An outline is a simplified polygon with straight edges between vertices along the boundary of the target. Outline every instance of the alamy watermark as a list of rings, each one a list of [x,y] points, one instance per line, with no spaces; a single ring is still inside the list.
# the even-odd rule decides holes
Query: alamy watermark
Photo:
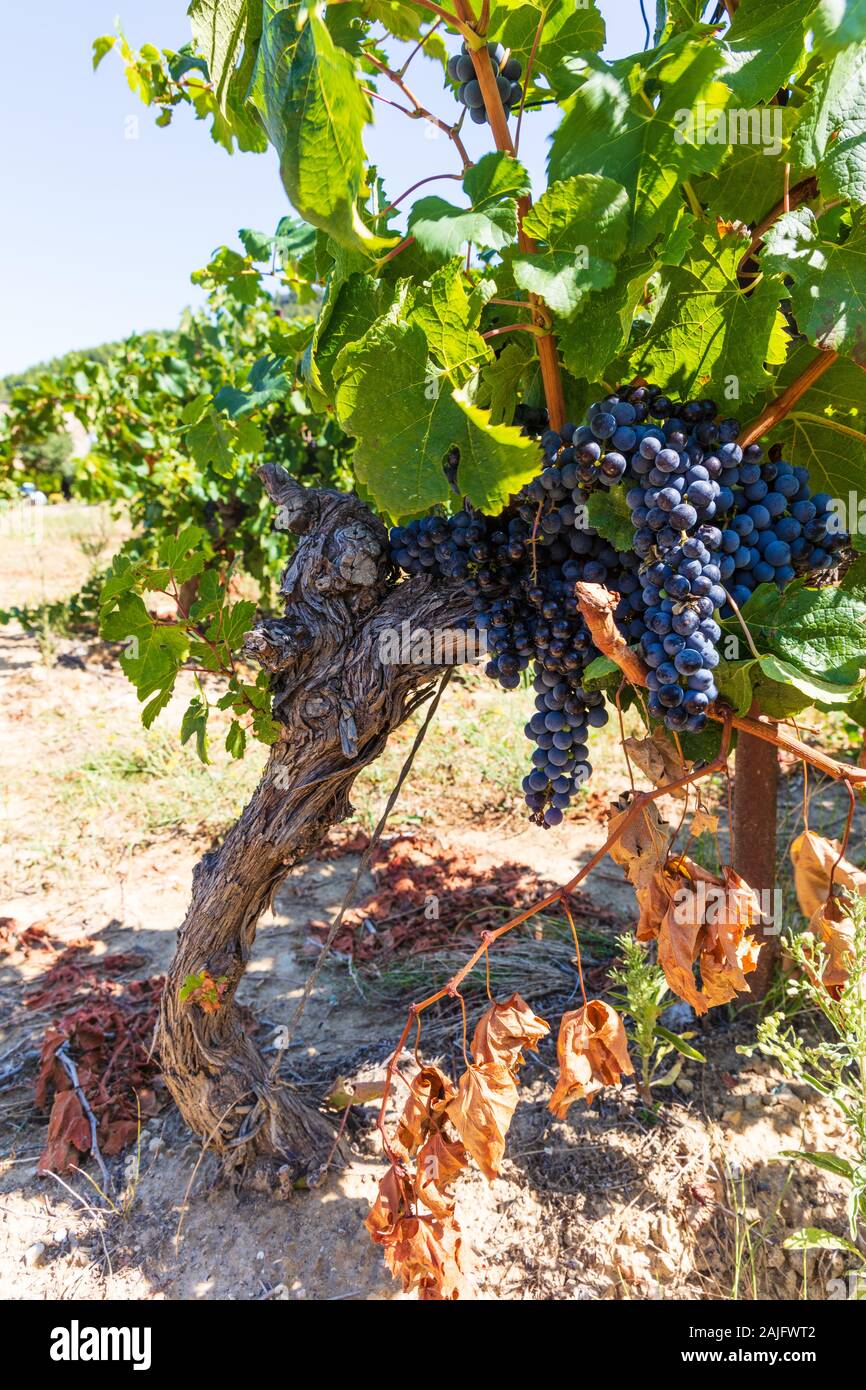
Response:
[[[386,627],[379,632],[378,657],[383,666],[408,665],[437,666],[476,663],[486,658],[488,649],[486,630],[480,629],[433,628],[414,627],[408,619],[397,628]]]
[[[706,145],[746,145],[763,146],[762,153],[767,156],[777,156],[782,152],[784,131],[782,109],[778,107],[756,108],[718,108],[699,101],[694,108],[676,110],[674,114],[675,141],[679,144]]]

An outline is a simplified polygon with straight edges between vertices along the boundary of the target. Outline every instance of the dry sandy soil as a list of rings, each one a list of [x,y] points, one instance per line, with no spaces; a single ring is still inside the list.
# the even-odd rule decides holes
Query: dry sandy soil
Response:
[[[500,1299],[827,1298],[844,1266],[837,1254],[803,1255],[781,1248],[786,1235],[805,1225],[845,1230],[843,1186],[829,1175],[778,1160],[782,1149],[846,1150],[842,1128],[829,1104],[789,1084],[773,1066],[736,1051],[753,1037],[753,1020],[718,1009],[695,1041],[709,1061],[689,1064],[653,1114],[630,1082],[558,1121],[546,1110],[557,1068],[550,1038],[528,1060],[502,1175],[489,1185],[477,1171],[458,1186],[458,1216],[473,1248],[480,1296]],[[383,1167],[372,1106],[354,1107],[349,1118],[352,1160],[315,1190],[281,1202],[215,1185],[212,1161],[169,1104],[143,1126],[139,1145],[108,1161],[113,1191],[99,1193],[97,1169],[55,1177],[36,1174],[48,1122],[32,1098],[40,1045],[53,1014],[24,1002],[52,960],[49,954],[12,947],[0,961],[0,1297],[43,1299],[390,1299],[402,1297],[361,1226]],[[0,760],[3,766],[0,914],[20,929],[41,922],[58,944],[87,937],[94,956],[130,951],[142,959],[128,974],[147,978],[166,969],[196,860],[236,813],[256,778],[257,764],[196,769],[173,735],[140,730],[134,693],[99,644],[56,638],[47,648],[13,627],[0,630]],[[419,873],[459,862],[495,911],[497,875],[532,891],[537,881],[564,883],[605,839],[600,811],[628,782],[614,739],[606,741],[590,796],[560,834],[527,826],[515,796],[523,715],[502,715],[500,698],[470,686],[451,690],[443,706],[441,732],[400,802],[384,861],[409,846]],[[414,990],[448,966],[407,949],[356,963],[338,954],[323,975],[284,1063],[285,1076],[321,1103],[337,1077],[379,1078]],[[359,862],[345,840],[373,823],[407,747],[408,733],[358,787],[356,822],[334,836],[339,852],[310,863],[284,884],[261,930],[241,995],[264,1046],[288,1019],[315,957],[317,922],[330,920]],[[493,988],[520,990],[554,1024],[578,989],[571,948],[558,923],[547,921],[503,948]],[[634,898],[620,871],[609,859],[587,882],[577,904],[585,970],[593,988],[603,989],[616,935],[634,924]],[[448,1070],[458,1067],[461,1027],[453,1006],[431,1015],[421,1050]],[[831,824],[841,808],[830,798],[815,805]],[[470,1027],[483,1005],[478,989],[470,998]],[[377,892],[369,873],[360,884],[362,901]],[[25,589],[26,566],[20,565],[9,582]]]

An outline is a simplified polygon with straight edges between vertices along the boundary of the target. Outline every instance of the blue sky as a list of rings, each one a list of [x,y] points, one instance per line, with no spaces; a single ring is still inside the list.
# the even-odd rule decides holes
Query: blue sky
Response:
[[[288,208],[273,154],[228,156],[186,109],[178,113],[169,129],[156,129],[151,113],[128,91],[119,59],[110,53],[94,76],[91,66],[91,41],[97,35],[114,32],[117,13],[131,43],[178,47],[190,37],[184,0],[43,0],[39,13],[38,61],[7,61],[0,97],[4,105],[2,171],[8,207],[0,229],[0,376],[75,348],[84,348],[140,330],[174,325],[183,307],[200,299],[188,278],[221,242],[233,243],[241,226],[270,231]],[[425,174],[459,169],[444,137],[429,140],[424,131],[433,129],[378,104],[376,125],[367,133],[367,150],[380,166],[392,198]],[[600,0],[608,25],[608,53],[621,54],[643,47],[643,29],[638,0]],[[541,180],[551,115],[540,113],[525,119],[520,154],[536,180]],[[32,54],[33,15],[29,6],[7,6],[3,32],[7,56]],[[410,69],[418,97],[447,118],[454,104],[430,65],[419,62]],[[487,129],[469,126],[469,152],[484,152]]]

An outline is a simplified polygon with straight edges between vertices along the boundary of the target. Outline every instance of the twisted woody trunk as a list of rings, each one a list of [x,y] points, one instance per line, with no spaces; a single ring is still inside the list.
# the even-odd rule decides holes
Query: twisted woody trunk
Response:
[[[286,616],[267,621],[247,635],[246,652],[272,674],[273,714],[283,728],[253,797],[218,849],[205,855],[195,869],[191,900],[167,979],[158,1026],[158,1047],[166,1082],[187,1124],[219,1152],[226,1170],[242,1168],[251,1184],[279,1193],[313,1181],[335,1142],[331,1122],[275,1075],[245,1031],[234,997],[252,954],[258,922],[286,876],[319,846],[330,827],[350,813],[350,789],[359,772],[382,753],[390,733],[430,694],[442,666],[383,662],[383,636],[409,622],[413,630],[454,629],[469,622],[472,605],[459,584],[448,585],[421,577],[398,585],[389,561],[385,527],[355,495],[304,488],[277,466],[267,465],[259,473],[284,525],[301,538],[281,583]],[[209,1014],[180,994],[185,979],[202,971],[227,981],[220,1009]]]

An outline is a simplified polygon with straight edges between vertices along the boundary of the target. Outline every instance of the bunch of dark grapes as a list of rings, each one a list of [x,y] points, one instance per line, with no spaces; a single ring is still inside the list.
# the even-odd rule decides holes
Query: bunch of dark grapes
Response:
[[[488,120],[481,90],[468,49],[464,43],[460,53],[451,57],[447,68],[450,78],[457,86],[456,99],[468,108],[471,119],[479,125]],[[510,115],[512,108],[519,105],[522,97],[522,89],[519,82],[522,72],[522,65],[517,59],[506,55],[506,51],[501,43],[488,43],[487,48],[506,118]]]
[[[550,431],[538,412],[519,406],[515,423],[540,436],[545,466],[497,518],[464,509],[450,516],[431,516],[391,530],[392,558],[405,572],[461,580],[474,600],[475,626],[487,634],[489,661],[485,672],[505,689],[517,689],[530,667],[537,709],[524,731],[535,746],[523,789],[533,820],[555,826],[590,773],[588,731],[608,722],[604,696],[582,684],[586,668],[598,655],[574,594],[576,581],[597,582],[620,594],[615,614],[620,630],[638,647],[649,669],[649,713],[677,732],[700,733],[718,693],[713,673],[719,662],[720,620],[730,617],[760,583],[772,582],[782,588],[796,576],[832,569],[849,538],[834,528],[829,496],[810,494],[807,471],[784,462],[774,449],[766,460],[759,445],[738,446],[739,422],[720,418],[712,400],[674,402],[653,385],[625,386],[589,407],[586,424]],[[619,553],[588,524],[588,503],[593,492],[623,487],[634,526],[632,549]]]

